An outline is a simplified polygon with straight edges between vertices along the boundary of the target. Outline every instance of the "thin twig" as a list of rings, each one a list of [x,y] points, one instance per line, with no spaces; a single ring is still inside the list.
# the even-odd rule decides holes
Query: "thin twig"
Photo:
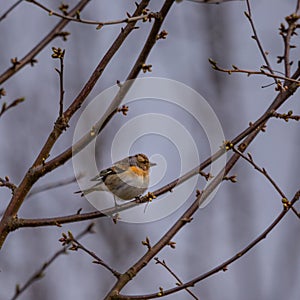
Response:
[[[288,24],[288,25],[287,29],[283,23],[282,22],[279,29],[280,31],[280,35],[282,36],[284,44],[284,51],[283,56],[278,56],[278,63],[282,62],[283,60],[284,64],[285,74],[286,77],[290,77],[291,71],[292,61],[290,61],[290,53],[291,49],[296,47],[290,44],[292,36],[297,34],[296,31],[298,25],[297,23],[299,19],[299,0],[297,2],[296,8],[294,13],[289,16],[288,15],[285,19]],[[286,85],[286,80],[285,83]]]
[[[11,6],[6,12],[5,11],[1,17],[0,15],[0,22],[7,17],[9,13],[13,11],[13,9],[15,9],[22,1],[23,3],[23,0],[19,0]]]
[[[18,98],[8,105],[6,104],[8,103],[4,102],[0,111],[0,117],[6,112],[10,109],[16,106],[21,103],[26,99],[24,98]]]
[[[66,253],[71,242],[65,244],[63,248],[54,253],[51,258],[42,265],[26,282],[21,288],[20,285],[16,285],[16,290],[14,295],[12,298],[12,300],[16,299],[27,289],[35,282],[38,280],[42,279],[44,277],[44,273],[47,268],[61,255]],[[90,223],[82,232],[77,235],[76,239],[80,239],[81,238],[88,233],[91,233],[94,225],[94,223]]]
[[[266,53],[263,48],[261,43],[258,37],[252,17],[251,7],[250,4],[250,0],[246,0],[247,6],[247,12],[245,12],[245,14],[249,21],[253,32],[253,38],[256,42],[263,58],[270,73],[274,74],[274,73],[268,60]]]
[[[70,249],[69,250],[76,251],[79,249],[80,249],[96,260],[92,262],[101,265],[108,270],[117,278],[119,278],[121,274],[122,273],[120,273],[112,268],[100,258],[93,252],[88,249],[80,243],[77,239],[73,237],[73,235],[70,236],[70,233],[68,236],[70,244],[72,245]]]
[[[228,271],[228,266],[242,257],[259,243],[264,240],[271,231],[277,226],[287,213],[293,204],[294,205],[299,199],[300,195],[300,191],[298,191],[290,202],[290,206],[286,208],[284,207],[282,211],[268,227],[254,240],[244,248],[236,254],[221,264],[209,271],[181,285],[164,291],[159,296],[157,292],[151,294],[145,295],[123,295],[119,294],[118,299],[128,300],[137,299],[141,300],[142,299],[146,300],[147,299],[161,298],[161,297],[176,293],[188,287],[192,287],[199,282],[221,271]]]
[[[252,155],[249,153],[248,152],[248,157],[239,151],[234,147],[232,149],[235,153],[239,154],[242,158],[251,164],[255,169],[256,170],[266,177],[267,179],[272,185],[279,194],[281,196],[283,205],[287,205],[288,199],[287,201],[287,197],[284,193],[279,187],[278,185],[272,178],[266,170],[265,168],[262,168],[254,162]],[[292,210],[299,219],[300,217],[298,211],[292,206],[291,207]]]
[[[236,153],[246,161],[251,164],[254,168],[256,170],[266,177],[267,179],[271,184],[277,192],[278,192],[282,199],[286,197],[284,193],[280,188],[276,182],[274,181],[265,168],[261,168],[258,164],[255,163],[251,154],[249,153],[247,153],[248,157],[234,147],[232,147],[233,152],[235,152]]]
[[[4,178],[0,178],[0,187],[6,187],[12,191],[12,194],[14,194],[14,192],[17,187],[16,185],[11,182],[10,181],[9,177],[7,176],[3,179]]]
[[[77,17],[72,17],[67,15],[61,14],[50,9],[45,6],[37,1],[33,0],[26,0],[26,1],[34,4],[49,13],[50,16],[56,16],[63,19],[84,24],[97,25],[97,29],[99,29],[103,27],[103,26],[120,24],[125,23],[136,22],[140,20],[141,20],[145,21],[150,20],[155,17],[155,13],[143,11],[142,15],[139,16],[129,17],[117,20],[108,21],[100,22],[102,21],[89,20],[81,19],[77,13]]]
[[[30,191],[29,193],[25,200],[26,201],[33,196],[39,193],[47,191],[53,189],[63,187],[70,184],[74,183],[78,180],[77,179],[82,178],[83,174],[81,176],[80,173],[78,177],[77,175],[77,178],[74,176],[66,179],[62,179],[54,182],[47,183],[38,187],[32,189],[31,193]],[[0,215],[3,215],[4,211],[4,210],[0,212]],[[1,183],[0,181],[0,185],[1,187]],[[0,180],[1,182],[1,177]],[[15,186],[14,188],[16,188]]]
[[[27,199],[39,193],[47,191],[53,189],[63,187],[65,186],[76,182],[78,178],[82,178],[83,175],[81,175],[76,178],[75,176],[74,176],[56,181],[48,183],[45,184],[35,188],[29,193],[26,199]]]
[[[291,25],[289,24],[288,28],[286,33],[282,33],[282,35],[284,43],[284,53],[283,57],[284,63],[285,72],[285,76],[288,77],[290,76],[291,69],[290,58],[290,52],[291,48],[290,45],[290,41],[292,33],[293,30]]]
[[[284,121],[288,122],[290,120],[300,121],[300,115],[294,115],[292,111],[291,110],[287,113],[282,113],[284,114],[274,112],[273,117],[284,120]]]
[[[287,82],[294,82],[300,84],[300,81],[295,79],[291,78],[285,76],[277,75],[276,74],[267,72],[262,69],[260,71],[256,71],[252,70],[241,69],[235,66],[234,65],[232,69],[227,69],[219,67],[216,61],[209,59],[209,62],[214,70],[215,70],[226,73],[230,75],[233,73],[243,73],[248,75],[246,76],[255,75],[262,75],[268,77],[274,78],[275,79],[279,79],[283,80]]]
[[[57,24],[47,35],[16,64],[9,68],[0,75],[0,85],[25,66],[28,64],[32,64],[36,62],[35,58],[53,39],[60,36],[65,36],[68,34],[61,31],[70,21],[65,19],[63,19],[57,23]],[[76,15],[77,11],[82,10],[91,0],[80,0],[76,6],[70,11],[68,15],[72,16]]]
[[[63,116],[63,110],[64,92],[65,94],[64,87],[64,81],[63,83],[64,77],[64,58],[65,50],[63,50],[62,53],[59,58],[60,60],[60,70],[56,69],[54,69],[58,72],[60,81],[60,93],[59,110],[59,118],[62,118]]]
[[[157,17],[156,22],[154,22],[153,28],[144,46],[142,51],[136,61],[124,84],[121,86],[119,91],[104,115],[101,120],[94,124],[93,129],[94,135],[91,135],[91,132],[86,133],[78,142],[56,157],[42,165],[35,163],[32,170],[36,173],[41,173],[41,176],[64,164],[68,160],[75,155],[80,151],[95,138],[108,123],[111,119],[118,111],[119,106],[128,91],[136,78],[143,67],[147,58],[157,39],[158,32],[160,28],[161,18]],[[72,105],[68,108],[64,114],[64,118],[67,120],[71,118],[71,117],[81,104],[83,100],[80,94],[74,101]],[[129,23],[126,27],[121,33],[122,35],[126,30],[127,26],[130,26],[131,30],[135,27],[130,25],[134,23]],[[85,87],[81,92],[86,92]],[[94,80],[93,76],[90,78]],[[101,68],[101,73],[103,70]]]
[[[153,259],[156,261],[156,264],[160,264],[161,265],[178,281],[178,286],[181,286],[183,283],[180,279],[170,268],[163,259],[163,261],[160,261],[157,257]],[[199,299],[192,291],[191,292],[189,288],[185,288],[185,289],[194,299],[199,300]]]

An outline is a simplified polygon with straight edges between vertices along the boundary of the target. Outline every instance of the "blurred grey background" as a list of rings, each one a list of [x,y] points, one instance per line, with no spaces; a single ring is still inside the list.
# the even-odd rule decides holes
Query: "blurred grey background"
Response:
[[[263,77],[221,74],[211,69],[208,58],[218,61],[221,66],[229,67],[233,64],[246,69],[257,69],[264,63],[254,41],[249,24],[244,15],[246,4],[240,0],[218,5],[208,5],[184,1],[173,6],[163,27],[169,34],[166,40],[157,42],[147,62],[153,65],[153,71],[142,76],[165,77],[183,82],[204,96],[218,116],[227,139],[231,139],[259,117],[277,95],[273,87],[260,88],[272,82]],[[3,85],[8,94],[0,103],[24,96],[26,101],[3,115],[0,120],[0,177],[8,175],[13,183],[18,184],[38,153],[53,125],[58,113],[58,77],[54,69],[59,63],[51,58],[51,46],[66,48],[65,69],[65,105],[70,104],[119,32],[121,25],[106,27],[99,31],[92,26],[72,23],[65,28],[72,33],[67,42],[57,39],[53,41],[37,56],[38,62],[34,67],[27,66]],[[159,255],[184,282],[209,270],[238,252],[266,228],[281,210],[281,199],[265,178],[244,161],[239,161],[231,174],[237,174],[238,184],[223,183],[214,200],[206,207],[195,214],[193,221],[175,236],[176,250],[166,247]],[[276,229],[261,243],[241,259],[229,266],[229,270],[211,277],[196,285],[192,290],[201,299],[249,299],[299,299],[300,255],[299,220],[290,212]],[[47,269],[44,278],[31,286],[19,299],[101,299],[115,282],[114,277],[100,266],[91,263],[92,259],[79,251],[62,256]],[[68,224],[60,228],[21,229],[10,234],[0,253],[0,299],[11,299],[17,283],[21,285],[60,247],[58,240],[62,232],[70,230],[75,234],[83,229],[89,222],[78,224]],[[106,217],[96,221],[96,234],[84,237],[83,243],[119,272],[126,271],[147,249],[140,243],[147,235],[153,244],[164,234],[194,199],[194,195],[176,212],[160,221],[143,224],[114,223]],[[296,122],[286,123],[271,119],[265,133],[261,133],[249,149],[257,163],[266,168],[286,194],[291,198],[299,188],[299,135]],[[0,23],[1,45],[0,67],[1,73],[8,68],[12,57],[22,58],[59,20],[25,1]],[[286,16],[295,10],[296,1],[253,0],[252,13],[260,38],[274,69],[281,71],[283,66],[276,64],[276,56],[283,54],[283,44],[277,29]],[[19,213],[20,217],[47,217],[72,214],[82,207],[84,212],[95,209],[86,201],[72,193],[79,187],[75,184],[38,194],[25,202]],[[141,29],[132,33],[114,58],[89,97],[90,101],[104,89],[126,78],[145,40],[150,24],[140,23]],[[174,286],[176,281],[167,271],[152,261],[121,293],[144,294],[158,291],[159,285],[166,289]],[[86,19],[109,20],[124,18],[126,11],[133,12],[135,8],[134,1],[108,1],[91,1],[80,16]],[[73,176],[72,162],[67,164],[41,179],[35,187]],[[78,113],[70,123],[71,127],[59,140],[51,153],[52,158],[71,144]],[[137,142],[136,151],[168,154],[168,147],[160,144],[149,147]],[[105,130],[101,139],[103,146],[124,118],[119,114]],[[284,113],[290,109],[299,114],[300,110],[297,94],[279,110]],[[207,148],[205,138],[199,140],[196,130],[190,129],[198,144],[201,159],[205,159]],[[99,167],[106,167],[110,164],[107,150],[99,147]],[[10,192],[2,188],[0,192],[0,212],[5,208],[10,198]],[[165,299],[190,299],[189,295],[183,291]],[[163,1],[151,1],[149,8],[154,11],[159,10]],[[60,5],[61,1],[42,1],[54,10]],[[11,4],[7,1],[1,1],[2,14]],[[293,53],[296,62],[300,55],[297,48]],[[73,0],[68,2],[72,8],[77,2]],[[294,43],[299,45],[296,37]]]

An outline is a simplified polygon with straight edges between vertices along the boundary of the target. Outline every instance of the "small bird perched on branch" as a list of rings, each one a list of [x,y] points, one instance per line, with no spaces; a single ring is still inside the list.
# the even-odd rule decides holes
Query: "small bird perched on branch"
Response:
[[[144,154],[136,154],[136,155],[125,158],[115,163],[110,167],[101,171],[98,175],[91,179],[91,181],[97,181],[97,183],[89,188],[84,190],[75,192],[76,193],[81,193],[81,197],[95,191],[109,191],[115,196],[123,200],[130,200],[140,196],[146,191],[149,185],[149,173],[150,167],[157,165],[149,161],[148,157]]]

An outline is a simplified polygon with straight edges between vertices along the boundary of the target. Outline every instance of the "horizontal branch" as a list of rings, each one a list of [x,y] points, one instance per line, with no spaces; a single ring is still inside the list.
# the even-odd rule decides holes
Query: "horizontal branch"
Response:
[[[119,206],[118,209],[114,208],[101,212],[97,211],[81,214],[75,214],[67,216],[36,219],[15,219],[11,225],[11,230],[23,227],[55,226],[59,226],[62,224],[76,222],[103,217],[110,216],[121,210],[129,209],[140,203],[145,203],[148,199],[143,197],[140,202],[132,201]],[[157,197],[167,192],[169,192],[178,185],[186,181],[200,172],[225,153],[225,148],[223,147],[217,152],[198,166],[186,173],[184,175],[161,188],[153,192],[153,196]],[[278,101],[277,97],[273,104],[258,120],[250,124],[248,128],[241,133],[230,142],[233,147],[250,134],[257,132],[263,128],[263,124],[270,118],[274,116],[274,112],[283,100]],[[297,79],[300,75],[300,68],[294,73],[293,78]],[[292,94],[297,87],[296,84],[288,94]],[[286,95],[283,99],[287,97]]]
[[[26,219],[14,219],[11,225],[12,230],[24,227],[56,226],[60,226],[62,224],[85,221],[86,220],[104,217],[111,216],[121,211],[129,209],[141,203],[146,203],[149,199],[146,197],[142,197],[141,199],[128,202],[118,206],[117,208],[114,207],[101,212],[97,211],[89,212],[90,213],[73,214],[68,216],[54,217],[48,218]],[[186,173],[180,177],[151,193],[157,198],[162,195],[173,190],[176,186],[181,184],[185,182],[194,176],[198,175],[202,171],[206,168],[213,162],[226,153],[225,147],[221,147],[219,151],[218,151],[199,165]],[[274,115],[273,111],[268,112],[270,113],[265,114],[256,121],[252,123],[242,132],[230,142],[234,146],[236,145],[246,137],[253,132],[261,130],[262,126],[268,119]],[[156,201],[160,199],[156,199]]]
[[[156,17],[156,14],[153,12],[147,12],[147,10],[144,10],[140,16],[133,16],[135,17],[129,16],[128,17],[123,19],[108,21],[104,21],[86,20],[81,18],[79,12],[77,12],[76,17],[74,17],[56,12],[48,8],[44,5],[34,0],[25,0],[28,2],[32,3],[49,13],[50,16],[54,16],[71,21],[80,23],[85,24],[93,25],[97,25],[97,29],[99,29],[103,27],[103,26],[120,24],[125,23],[136,22],[140,20],[147,21],[151,21],[151,19]]]
[[[234,65],[233,64],[232,69],[226,69],[218,66],[217,62],[211,59],[209,59],[210,64],[211,64],[213,69],[218,71],[226,73],[230,75],[233,73],[243,73],[248,75],[246,76],[255,75],[263,75],[267,77],[271,77],[271,78],[283,80],[287,82],[291,82],[298,83],[300,86],[300,81],[295,79],[284,76],[274,74],[266,71],[262,68],[258,71],[251,70],[241,69]]]

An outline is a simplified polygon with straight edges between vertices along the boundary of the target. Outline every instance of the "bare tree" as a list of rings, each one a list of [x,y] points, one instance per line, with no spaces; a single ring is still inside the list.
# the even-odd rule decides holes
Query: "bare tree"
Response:
[[[45,66],[54,65],[55,69],[53,80],[57,86],[55,99],[51,105],[43,102],[44,94],[51,93],[42,82],[31,84],[37,91],[37,102],[29,101],[22,95],[1,104],[0,121],[8,132],[23,130],[29,142],[31,134],[37,138],[40,146],[35,146],[22,158],[13,159],[2,150],[2,162],[11,160],[15,181],[5,174],[0,179],[1,192],[5,199],[1,201],[2,217],[0,224],[0,247],[4,252],[6,243],[13,240],[15,231],[22,233],[33,228],[39,228],[37,246],[41,247],[44,227],[60,228],[65,224],[79,223],[75,230],[85,227],[77,236],[67,229],[59,237],[62,248],[54,250],[59,245],[45,246],[45,252],[53,254],[22,284],[17,284],[12,299],[16,299],[43,277],[45,270],[64,254],[78,251],[92,259],[93,263],[104,268],[93,280],[97,282],[105,282],[98,297],[105,299],[152,299],[166,296],[186,298],[201,299],[201,287],[193,288],[199,283],[221,271],[226,271],[236,261],[242,261],[246,254],[264,240],[282,220],[294,218],[298,223],[300,216],[296,204],[300,196],[299,186],[294,190],[281,187],[282,181],[288,180],[283,173],[280,178],[274,175],[247,150],[257,137],[264,138],[268,123],[278,122],[280,129],[285,122],[292,123],[300,120],[300,116],[291,109],[278,111],[291,102],[297,110],[295,94],[299,86],[300,62],[293,63],[294,45],[299,26],[300,0],[295,1],[293,12],[277,23],[283,47],[283,53],[276,53],[278,65],[282,67],[282,71],[276,71],[273,59],[263,45],[264,41],[259,37],[260,27],[255,24],[250,0],[244,2],[226,1],[199,1],[202,5],[193,4],[195,9],[206,10],[207,18],[205,29],[211,45],[209,63],[214,72],[206,71],[206,77],[215,82],[215,96],[223,99],[222,91],[236,88],[227,77],[221,76],[236,74],[268,80],[266,84],[258,82],[276,94],[266,109],[260,111],[259,116],[243,129],[241,124],[245,124],[245,118],[241,117],[240,124],[225,124],[228,129],[231,125],[238,134],[222,142],[218,150],[188,172],[144,196],[117,206],[100,211],[94,210],[77,203],[69,204],[73,211],[66,210],[62,202],[74,197],[69,186],[76,181],[72,174],[65,176],[66,164],[102,133],[119,114],[127,115],[129,108],[121,103],[135,81],[142,73],[146,76],[156,67],[148,62],[151,53],[161,44],[168,48],[168,32],[163,28],[165,20],[171,24],[177,21],[174,16],[168,20],[176,1],[172,0],[160,1],[158,11],[151,8],[159,3],[148,0],[141,0],[132,12],[123,13],[123,18],[98,19],[90,11],[91,17],[83,17],[87,4],[94,1],[81,0],[70,9],[68,4],[61,3],[57,10],[53,8],[53,3],[47,4],[34,0],[26,1],[21,0],[4,10],[0,17],[0,26],[14,17],[14,13],[22,9],[35,10],[43,20],[48,14],[57,24],[47,24],[48,32],[20,59],[14,55],[8,68],[3,68],[0,78],[1,87],[0,92],[1,100],[14,94],[10,81],[22,75],[25,82],[30,64],[36,70],[43,61],[46,50],[51,48],[51,61]],[[280,203],[281,209],[269,224],[237,252],[203,272],[195,268],[188,278],[170,265],[167,260],[158,257],[168,248],[175,249],[178,243],[174,241],[184,227],[187,231],[194,223],[202,225],[196,214],[201,206],[222,182],[235,184],[231,187],[239,192],[230,196],[240,198],[244,192],[243,181],[231,171],[241,161],[237,174],[244,172],[248,165],[256,171],[255,178],[262,177],[271,186],[275,205]],[[172,192],[176,195],[176,188],[196,175],[209,182],[205,188],[195,190],[189,204],[157,235],[154,241],[138,229],[132,227],[129,233],[125,230],[118,232],[118,213],[152,201],[160,201],[163,195]],[[246,19],[250,25],[251,36],[263,61],[261,66],[250,69],[233,64],[229,67],[222,67],[228,63],[216,49],[220,46],[228,47],[230,30],[224,26],[232,21],[223,14],[219,21],[223,26],[220,32],[221,38],[217,41],[210,30],[214,23],[214,10],[205,3],[220,3],[218,8],[221,12],[227,6],[243,5]],[[128,39],[138,58],[128,57],[132,64],[112,78],[114,82],[107,81],[109,85],[117,83],[118,90],[104,114],[82,138],[72,144],[72,134],[77,113],[83,110],[91,95],[98,92],[97,85],[105,72],[124,48]],[[68,56],[77,46],[82,48],[85,55],[80,58],[89,60],[88,49],[93,48],[93,55],[100,56],[94,47],[73,44],[70,50],[54,43],[57,38],[62,38],[61,45],[78,32],[75,27],[94,29],[99,37],[108,28],[122,27],[115,35],[112,43],[94,66],[91,75],[80,74],[80,65],[75,55],[68,60]],[[166,272],[175,284],[168,288],[149,283],[145,291],[138,288],[142,269],[151,269],[150,262],[162,267],[161,272]],[[43,202],[41,192],[54,193],[57,187],[65,191],[59,195],[60,203],[59,216],[47,216],[28,199],[37,195],[38,201]],[[103,234],[106,245],[113,245],[111,260],[102,259],[101,250],[93,249],[79,239],[92,232],[94,227]],[[212,163],[227,154],[229,158],[223,169],[216,175],[205,171]],[[82,86],[77,94],[69,90],[72,85],[68,68],[77,68],[76,86]],[[9,134],[1,140],[10,147],[16,146],[26,152],[24,144],[16,138],[12,144]],[[141,242],[147,252],[134,251],[136,245],[133,239],[143,234],[145,236]],[[236,110],[230,103],[221,104],[219,109],[225,116]],[[24,113],[25,119],[17,121],[13,116],[18,110],[21,115],[23,105],[27,105],[29,113]],[[25,128],[25,123],[29,124],[34,116],[41,124],[41,128]],[[35,115],[35,106],[38,102],[39,107],[44,108],[48,113]],[[250,204],[234,198],[241,208],[252,209]],[[206,243],[197,237],[197,230],[190,230],[194,242]],[[11,30],[14,48],[23,49]],[[24,246],[18,243],[14,248],[19,257]],[[99,220],[97,226],[82,224],[88,220]],[[49,131],[49,122],[56,113],[53,128]],[[198,250],[190,248],[199,261],[205,254],[197,256]],[[291,300],[298,291],[296,287],[290,294]],[[299,240],[296,235],[291,235],[291,239],[296,239],[299,247]],[[134,287],[124,291],[133,281]],[[33,185],[44,180],[39,188]],[[48,287],[48,298],[52,298],[51,291]],[[298,262],[297,257],[291,257],[291,261]],[[2,276],[10,266],[5,265]],[[181,2],[179,9],[188,4]],[[125,247],[119,255],[118,248]],[[70,24],[70,32],[64,29]],[[25,217],[21,213],[20,208],[24,209]],[[260,198],[264,200],[265,195],[261,193]],[[132,252],[132,257],[124,262]],[[228,210],[234,212],[235,206]],[[265,151],[261,146],[258,151]],[[33,159],[32,152],[37,153]],[[83,213],[82,208],[89,210]],[[82,206],[75,210],[76,205]],[[65,136],[65,141],[59,144]],[[13,266],[14,261],[8,263]]]

